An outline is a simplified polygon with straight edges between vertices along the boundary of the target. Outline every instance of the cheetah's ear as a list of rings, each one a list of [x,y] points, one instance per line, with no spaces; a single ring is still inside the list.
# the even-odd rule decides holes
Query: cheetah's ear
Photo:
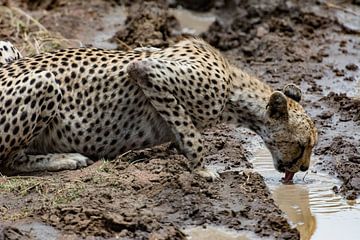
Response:
[[[287,119],[288,117],[287,97],[283,93],[279,91],[274,91],[276,92],[273,92],[267,105],[267,114],[270,118],[277,119]]]
[[[302,94],[300,88],[293,84],[288,84],[283,88],[282,92],[288,97],[298,102],[301,100],[301,96]]]

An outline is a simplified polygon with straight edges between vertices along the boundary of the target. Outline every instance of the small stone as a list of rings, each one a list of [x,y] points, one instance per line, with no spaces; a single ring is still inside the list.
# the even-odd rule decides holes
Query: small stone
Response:
[[[354,189],[359,190],[360,188],[360,177],[355,177],[351,179],[351,185]]]
[[[352,71],[356,71],[360,68],[356,65],[357,64],[351,63],[349,64],[348,64],[345,66],[347,70]]]
[[[322,119],[327,119],[331,118],[334,114],[334,112],[329,111],[325,111],[323,112],[319,115],[317,116]]]
[[[49,221],[53,223],[59,223],[60,222],[60,218],[56,215],[52,214],[54,215],[52,215],[49,217]]]
[[[345,76],[344,81],[351,81],[351,82],[355,81],[355,78],[352,76],[348,77],[346,77]]]
[[[268,30],[262,26],[259,26],[256,31],[256,36],[260,38],[266,35],[267,33],[268,35]]]
[[[351,116],[343,115],[341,117],[340,115],[339,121],[343,122],[347,122],[352,120],[352,117]]]
[[[341,76],[345,76],[345,71],[343,69],[339,70],[341,69],[334,69],[333,72],[334,72],[336,76],[340,77]]]
[[[355,192],[351,191],[348,195],[347,193],[346,199],[350,201],[356,200],[357,196]]]
[[[124,238],[128,236],[129,232],[127,229],[125,229],[121,230],[121,231],[117,236],[121,238],[123,237]]]

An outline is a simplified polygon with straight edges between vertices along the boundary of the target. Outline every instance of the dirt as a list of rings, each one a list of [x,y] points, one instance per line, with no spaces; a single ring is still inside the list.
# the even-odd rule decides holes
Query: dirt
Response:
[[[85,169],[70,172],[53,173],[40,176],[35,185],[3,193],[0,198],[1,206],[7,211],[2,214],[2,219],[19,214],[23,211],[32,210],[27,217],[43,221],[69,235],[75,234],[79,237],[96,236],[105,238],[114,237],[119,237],[135,239],[186,239],[182,229],[187,226],[203,226],[207,224],[224,226],[234,230],[250,230],[261,236],[275,236],[280,239],[295,239],[299,238],[297,230],[291,228],[274,202],[261,176],[254,172],[227,171],[221,174],[222,181],[217,183],[207,181],[189,172],[186,158],[178,154],[172,145],[168,144],[154,148],[128,153],[113,161],[104,163],[99,162]],[[208,155],[205,161],[220,164],[225,164],[229,168],[251,168],[241,143],[236,137],[236,130],[221,126],[216,129],[210,130],[204,133]],[[24,207],[19,209],[19,202]],[[13,199],[12,203],[7,199]],[[46,194],[46,199],[42,196]]]
[[[168,9],[164,3],[150,1],[148,2],[132,4],[128,9],[128,16],[125,23],[112,39],[112,41],[119,43],[120,48],[125,48],[121,45],[132,47],[150,46],[157,47],[166,47],[173,42],[171,36],[175,35],[175,31],[179,31],[180,27],[178,20],[167,11]]]
[[[209,1],[206,5],[188,6],[189,1],[163,1],[145,1],[142,5],[137,1],[77,1],[56,0],[52,1],[4,1],[9,5],[21,7],[26,13],[37,18],[49,31],[56,32],[69,39],[79,39],[83,45],[91,47],[93,35],[107,28],[102,19],[119,4],[126,7],[127,16],[125,22],[114,23],[115,30],[112,39],[119,49],[130,47],[151,45],[159,47],[167,46],[183,34],[175,17],[168,13],[168,7],[180,5],[201,11],[211,11],[218,19],[201,36],[223,52],[231,61],[262,79],[276,89],[280,89],[287,83],[292,82],[301,86],[303,93],[302,103],[314,119],[319,130],[319,142],[313,154],[319,159],[311,171],[323,171],[344,180],[342,186],[333,190],[349,199],[355,199],[360,191],[360,157],[358,145],[360,138],[359,124],[360,104],[355,88],[360,74],[359,66],[360,44],[358,33],[336,17],[338,12],[353,8],[350,2],[342,3],[341,8],[330,7],[322,1],[309,1],[299,4],[295,1],[264,1],[260,0],[234,1]],[[33,176],[0,177],[0,239],[37,239],[35,228],[25,229],[24,224],[39,222],[52,229],[51,233],[62,239],[76,239],[94,236],[98,238],[147,239],[186,239],[184,229],[193,226],[221,226],[238,231],[248,230],[262,237],[273,237],[277,239],[299,239],[299,232],[291,227],[274,201],[261,176],[253,171],[250,161],[251,151],[247,143],[252,135],[240,136],[237,130],[222,126],[204,132],[207,152],[206,162],[214,166],[221,166],[221,182],[209,182],[190,173],[186,159],[169,144],[134,152],[129,152],[112,161],[99,161],[85,169],[55,173],[38,173]],[[10,28],[11,24],[0,20],[0,36],[7,40],[14,40],[18,44],[25,39]],[[48,239],[48,234],[39,239]],[[340,55],[342,60],[335,61]],[[348,87],[342,87],[345,81]]]

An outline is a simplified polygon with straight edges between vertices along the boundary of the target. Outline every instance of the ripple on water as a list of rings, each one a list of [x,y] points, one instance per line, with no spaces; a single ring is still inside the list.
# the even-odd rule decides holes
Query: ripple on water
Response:
[[[191,240],[243,240],[258,239],[258,238],[254,233],[247,231],[235,231],[227,229],[223,227],[217,226],[207,226],[206,228],[200,227],[190,227],[184,230],[184,232],[188,235],[188,239]]]
[[[210,25],[214,22],[216,18],[214,14],[210,13],[203,13],[193,12],[182,8],[178,8],[176,9],[169,9],[170,14],[173,14],[178,20],[179,21],[182,28],[182,32],[185,32],[191,34],[198,35],[203,32],[207,31]]]

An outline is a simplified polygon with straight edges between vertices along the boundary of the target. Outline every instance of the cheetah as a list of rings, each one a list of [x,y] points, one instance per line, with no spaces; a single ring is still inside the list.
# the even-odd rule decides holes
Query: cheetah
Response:
[[[264,83],[231,64],[217,50],[201,39],[189,37],[165,49],[141,48],[129,51],[107,50],[91,48],[65,49],[44,53],[31,57],[22,58],[18,51],[2,42],[0,61],[4,64],[0,69],[0,172],[11,172],[56,171],[84,167],[101,158],[112,159],[126,151],[145,148],[168,142],[174,142],[177,148],[190,162],[189,168],[203,177],[214,179],[220,177],[217,173],[208,170],[204,165],[204,141],[201,135],[202,130],[221,123],[246,127],[261,136],[272,155],[275,168],[281,172],[285,172],[285,180],[290,182],[296,172],[308,170],[311,152],[317,140],[317,131],[312,121],[299,103],[301,96],[300,89],[293,85],[286,85],[283,91],[275,91]]]

